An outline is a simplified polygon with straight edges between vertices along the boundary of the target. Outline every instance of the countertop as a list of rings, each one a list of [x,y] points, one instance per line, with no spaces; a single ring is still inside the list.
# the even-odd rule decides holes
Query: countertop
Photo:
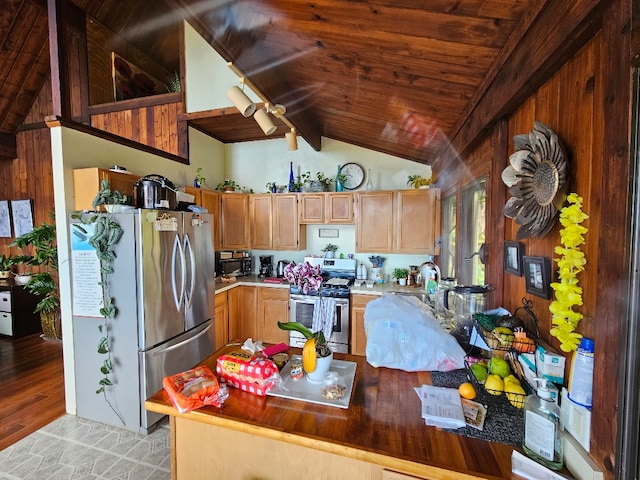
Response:
[[[470,438],[426,426],[421,417],[421,403],[413,388],[432,382],[429,372],[407,372],[385,368],[373,368],[364,357],[336,353],[334,358],[355,362],[357,366],[352,398],[348,410],[271,396],[260,397],[232,388],[228,399],[221,408],[207,407],[181,415],[174,407],[162,389],[147,400],[145,407],[153,411],[290,443],[370,462],[417,475],[424,475],[436,468],[481,478],[498,479],[512,479],[510,459],[513,447],[507,445]],[[215,371],[216,357],[239,347],[224,347],[203,362]]]

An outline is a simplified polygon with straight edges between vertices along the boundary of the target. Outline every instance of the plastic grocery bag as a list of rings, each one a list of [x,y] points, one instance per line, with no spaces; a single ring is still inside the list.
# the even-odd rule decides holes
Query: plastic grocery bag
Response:
[[[454,337],[443,329],[425,304],[413,296],[386,294],[380,298],[369,302],[366,307],[364,317],[365,331],[367,338],[366,355],[368,363],[375,367],[387,367],[410,371],[447,371],[464,368],[465,353]]]

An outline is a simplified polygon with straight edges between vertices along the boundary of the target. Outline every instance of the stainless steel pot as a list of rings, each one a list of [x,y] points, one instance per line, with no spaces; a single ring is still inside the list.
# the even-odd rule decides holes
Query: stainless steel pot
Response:
[[[285,267],[291,263],[293,263],[287,260],[279,260],[277,264],[276,273],[278,278],[280,278],[284,277],[284,271]]]
[[[177,207],[176,192],[176,188],[174,184],[166,178],[160,175],[154,174],[150,174],[140,179],[134,184],[135,204],[137,208],[156,209],[164,209],[175,210]]]

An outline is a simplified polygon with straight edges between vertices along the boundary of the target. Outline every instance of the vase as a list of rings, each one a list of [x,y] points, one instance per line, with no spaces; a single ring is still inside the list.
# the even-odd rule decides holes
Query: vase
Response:
[[[342,192],[343,190],[343,186],[341,182],[340,181],[341,169],[341,165],[338,165],[338,168],[335,182],[336,184],[336,192]]]
[[[333,360],[333,351],[329,356],[325,357],[316,357],[316,367],[314,371],[310,373],[307,373],[307,380],[312,383],[321,383],[324,381],[325,375],[329,370],[330,367]]]
[[[290,162],[290,170],[289,183],[288,188],[289,192],[293,192],[295,188],[294,174],[293,171],[293,162]]]
[[[325,258],[334,258],[334,252],[332,251],[329,251],[325,252]]]
[[[372,178],[371,179],[372,175],[371,170],[369,167],[367,176],[366,189],[367,191],[371,191],[373,189]]]

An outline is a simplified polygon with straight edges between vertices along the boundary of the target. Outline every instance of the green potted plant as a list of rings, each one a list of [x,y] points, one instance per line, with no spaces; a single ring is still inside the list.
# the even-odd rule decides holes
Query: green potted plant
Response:
[[[329,243],[321,251],[325,252],[325,257],[328,258],[333,258],[335,254],[339,247],[336,245]]]
[[[196,171],[196,175],[193,183],[193,187],[200,188],[204,185],[206,185],[206,179],[202,174],[202,169],[200,166]]]
[[[32,231],[24,234],[14,240],[10,245],[21,249],[32,248],[33,255],[16,256],[13,263],[20,261],[24,264],[39,268],[38,272],[33,274],[30,280],[26,283],[25,288],[42,299],[36,306],[35,312],[40,314],[41,324],[44,338],[59,340],[61,336],[60,307],[58,288],[54,274],[58,269],[58,260],[55,225],[44,224],[34,227]],[[49,215],[53,220],[53,214]]]
[[[103,206],[104,210],[110,213],[117,213],[116,207],[127,203],[127,197],[117,190],[110,190],[110,181],[103,179],[100,184],[100,189],[93,201],[92,204],[93,209],[97,211],[98,207]]]
[[[5,279],[10,278],[12,272],[12,268],[14,264],[14,258],[11,254],[7,256],[3,254],[0,257],[0,279]]]
[[[318,192],[329,191],[330,186],[334,179],[326,177],[323,172],[316,172],[316,180],[308,180],[309,186],[309,190],[313,192]]]
[[[399,284],[402,285],[406,285],[406,283],[409,272],[407,269],[403,268],[395,268],[393,271],[392,276],[397,279]]]
[[[431,177],[427,178],[420,175],[409,175],[408,178],[407,185],[411,185],[414,189],[425,188],[429,188],[431,181]]]
[[[229,179],[225,179],[216,186],[216,190],[228,192],[231,191],[235,191],[235,190],[238,186],[238,184],[233,180]]]

